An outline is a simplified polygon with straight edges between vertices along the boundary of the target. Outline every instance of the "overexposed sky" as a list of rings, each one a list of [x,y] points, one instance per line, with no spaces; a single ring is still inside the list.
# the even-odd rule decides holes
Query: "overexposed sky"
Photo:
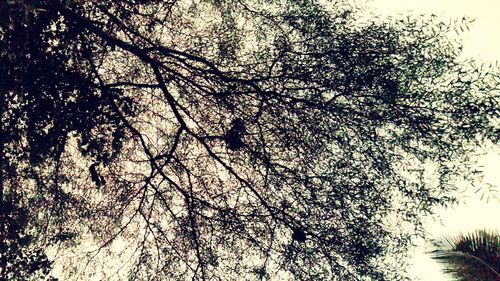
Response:
[[[486,63],[500,62],[500,0],[370,0],[366,1],[357,0],[357,2],[377,14],[385,16],[434,14],[446,21],[452,18],[461,18],[465,16],[476,20],[469,26],[470,30],[461,35],[463,46],[463,58],[473,58]],[[467,190],[464,194],[465,202],[451,209],[442,209],[438,210],[439,219],[435,221],[429,220],[427,227],[431,235],[436,238],[445,235],[451,235],[481,228],[493,228],[500,229],[500,220],[498,216],[500,212],[500,201],[492,199],[488,202],[480,199],[480,194],[476,194],[473,190]],[[422,281],[447,281],[452,279],[441,272],[441,266],[432,260],[428,255],[424,254],[425,247],[421,247],[415,251],[413,273]],[[484,167],[484,183],[490,183],[500,188],[500,146],[492,149],[484,156],[480,158],[480,162]]]
[[[500,40],[499,36],[500,26],[500,0],[420,0],[416,1],[412,0],[358,0],[356,1],[376,11],[377,14],[385,15],[412,14],[434,14],[444,19],[468,17],[476,20],[470,27],[470,31],[463,34],[464,42],[464,56],[479,58],[486,61],[491,61],[500,60]]]

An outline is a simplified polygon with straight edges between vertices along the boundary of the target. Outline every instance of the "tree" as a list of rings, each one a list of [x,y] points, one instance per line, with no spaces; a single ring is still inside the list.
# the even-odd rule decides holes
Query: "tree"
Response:
[[[78,272],[85,278],[101,273],[106,261],[124,260],[125,265],[111,278],[148,279],[267,279],[400,280],[405,276],[398,259],[403,258],[414,237],[423,234],[420,218],[435,206],[453,202],[454,180],[474,173],[470,154],[484,141],[498,142],[498,71],[478,68],[471,62],[458,62],[460,46],[447,38],[450,31],[461,26],[446,25],[430,18],[385,22],[378,20],[364,24],[356,21],[357,9],[344,2],[289,1],[43,1],[1,1],[0,10],[10,15],[1,22],[2,99],[1,156],[3,211],[14,196],[18,205],[30,210],[23,232],[30,233],[30,243],[48,250],[56,246],[69,250],[81,241],[94,241],[101,246],[82,260],[65,264],[69,276]],[[118,244],[127,246],[120,254],[112,255]],[[6,246],[5,225],[1,226],[1,242]],[[4,249],[2,254],[5,273],[8,263]]]
[[[437,249],[432,252],[433,258],[447,265],[445,272],[451,273],[460,280],[490,280],[492,281],[500,279],[500,251],[499,247],[500,241],[500,237],[497,231],[479,230],[463,235],[459,235],[455,237],[445,237],[440,240],[435,242]]]

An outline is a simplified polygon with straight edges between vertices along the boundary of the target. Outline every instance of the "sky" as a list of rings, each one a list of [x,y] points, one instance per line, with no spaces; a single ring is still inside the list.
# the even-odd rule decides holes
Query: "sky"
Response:
[[[375,13],[383,16],[434,14],[446,21],[452,18],[461,18],[465,16],[476,20],[470,25],[470,30],[461,35],[464,48],[462,55],[464,59],[473,58],[486,63],[500,62],[500,0],[421,0],[417,1],[411,0],[373,0],[367,1],[357,0],[359,4],[366,6]],[[437,238],[443,235],[452,235],[481,228],[500,229],[500,220],[493,214],[500,214],[500,201],[492,199],[488,202],[481,200],[480,195],[472,190],[466,190],[461,196],[464,202],[452,208],[437,210],[438,220],[428,220],[426,226],[431,237]],[[434,261],[425,253],[426,245],[424,244],[415,250],[412,272],[416,278],[425,281],[447,281],[452,280],[450,276],[441,272],[442,266]],[[479,159],[479,164],[483,166],[484,174],[483,183],[496,185],[500,190],[500,146],[488,150],[486,154]]]

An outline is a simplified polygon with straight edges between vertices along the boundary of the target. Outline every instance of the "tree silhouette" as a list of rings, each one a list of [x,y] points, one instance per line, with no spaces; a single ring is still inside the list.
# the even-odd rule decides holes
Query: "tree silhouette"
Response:
[[[20,250],[61,248],[68,252],[87,240],[100,246],[85,257],[64,263],[66,277],[88,279],[92,277],[138,280],[216,279],[399,280],[406,277],[398,259],[403,258],[414,237],[422,234],[420,215],[431,213],[434,206],[453,202],[454,180],[474,173],[470,154],[484,141],[498,142],[498,73],[457,59],[461,47],[449,39],[447,34],[462,25],[446,25],[431,19],[357,22],[357,9],[343,2],[289,1],[150,1],[128,0],[106,1],[44,1],[0,1],[0,11],[9,15],[1,19],[1,175],[2,219],[14,202],[26,211],[26,223],[19,228],[29,239],[29,245]],[[6,245],[18,238],[6,237],[6,223],[2,220],[1,234],[3,279],[9,274]],[[106,264],[121,261],[124,265],[111,276],[106,275]],[[127,247],[114,255],[119,243]]]

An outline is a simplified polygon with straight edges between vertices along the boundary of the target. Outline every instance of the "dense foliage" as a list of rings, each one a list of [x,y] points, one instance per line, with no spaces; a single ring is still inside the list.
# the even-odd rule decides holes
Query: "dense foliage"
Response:
[[[195,0],[150,1],[128,0],[104,1],[0,1],[0,32],[1,154],[2,276],[45,276],[51,266],[45,255],[57,248],[60,254],[80,251],[78,246],[94,242],[98,247],[87,255],[65,260],[61,266],[64,279],[102,278],[140,280],[213,279],[404,280],[404,269],[400,261],[415,236],[422,235],[421,216],[432,212],[432,207],[452,202],[456,179],[473,175],[471,153],[484,141],[498,142],[498,74],[457,59],[461,47],[449,39],[449,32],[459,27],[427,19],[357,21],[358,10],[344,1],[270,0],[227,1]],[[18,225],[16,235],[6,235],[13,208],[23,210],[24,222]],[[18,267],[18,273],[9,273],[13,260],[9,255],[25,256],[32,254],[34,262]],[[11,254],[16,239],[25,241]]]

